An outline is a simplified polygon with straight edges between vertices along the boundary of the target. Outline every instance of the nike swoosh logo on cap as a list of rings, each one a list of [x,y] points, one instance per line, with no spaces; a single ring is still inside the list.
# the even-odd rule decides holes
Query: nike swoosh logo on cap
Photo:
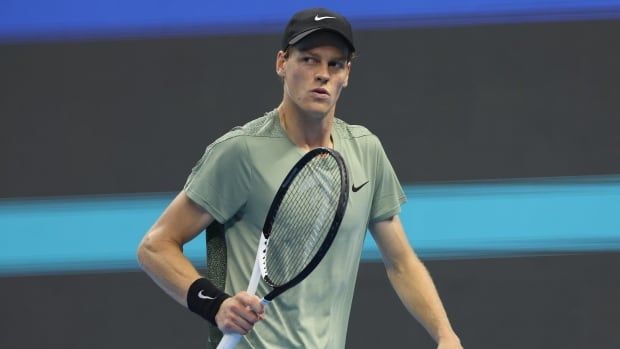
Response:
[[[327,16],[319,17],[318,14],[317,14],[314,19],[316,21],[320,21],[322,20],[332,18],[330,19],[334,19],[337,17]]]
[[[215,297],[210,297],[203,294],[203,290],[200,290],[198,294],[198,297],[202,299],[215,300]]]

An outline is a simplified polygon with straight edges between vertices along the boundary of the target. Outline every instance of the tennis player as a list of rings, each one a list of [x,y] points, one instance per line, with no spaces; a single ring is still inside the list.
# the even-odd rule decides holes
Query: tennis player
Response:
[[[215,327],[210,333],[209,347],[215,347],[222,332],[243,334],[239,348],[344,348],[349,315],[365,232],[369,228],[381,252],[390,281],[406,308],[427,330],[441,349],[462,348],[458,337],[454,332],[429,274],[409,245],[398,215],[406,198],[378,138],[364,127],[351,125],[335,117],[336,106],[342,91],[348,84],[355,47],[350,23],[342,15],[317,7],[294,14],[284,31],[281,48],[276,57],[275,72],[282,79],[283,97],[278,107],[240,127],[235,128],[210,144],[190,174],[184,187],[146,235],[138,248],[138,257],[143,268],[160,287],[178,302],[204,318]],[[330,147],[342,154],[348,168],[351,185],[347,210],[333,245],[316,269],[300,284],[275,299],[266,311],[256,296],[244,292],[251,274],[260,233],[268,208],[281,182],[296,161],[306,152],[317,147]],[[182,252],[182,246],[207,228],[208,265],[206,278],[199,274]],[[261,282],[256,294],[267,294],[267,286]]]

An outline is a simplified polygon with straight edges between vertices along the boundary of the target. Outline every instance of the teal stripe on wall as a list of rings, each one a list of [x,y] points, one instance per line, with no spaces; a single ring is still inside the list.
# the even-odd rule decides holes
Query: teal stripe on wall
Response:
[[[480,257],[527,254],[532,253],[586,252],[620,250],[620,176],[593,177],[550,178],[546,179],[463,183],[411,186],[406,188],[408,202],[402,209],[403,222],[410,241],[420,255],[427,258]],[[367,259],[380,258],[373,240],[366,238],[363,256]]]
[[[405,187],[409,201],[403,206],[401,216],[410,241],[420,255],[427,258],[452,258],[564,252],[620,250],[620,176],[554,178],[530,180],[413,185]],[[12,200],[0,200],[0,274],[5,275],[58,272],[129,269],[136,269],[135,250],[142,237],[173,197],[172,193],[146,195]],[[185,246],[185,253],[197,266],[204,266],[204,237],[201,236]],[[380,257],[374,242],[367,236],[363,252],[363,259],[372,260]]]

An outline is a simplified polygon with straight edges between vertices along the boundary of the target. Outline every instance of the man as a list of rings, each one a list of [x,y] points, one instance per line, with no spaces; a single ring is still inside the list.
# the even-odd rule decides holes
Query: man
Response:
[[[347,86],[355,47],[350,23],[339,14],[323,9],[308,9],[294,15],[285,30],[281,49],[276,56],[276,72],[283,82],[283,100],[277,108],[239,128],[234,129],[211,144],[190,175],[183,190],[174,200],[147,234],[139,247],[138,256],[143,267],[159,286],[177,301],[202,316],[225,333],[244,334],[239,348],[344,348],[353,291],[365,232],[368,227],[382,254],[390,281],[406,307],[426,328],[442,349],[461,348],[460,341],[452,329],[430,276],[409,245],[398,215],[405,196],[378,139],[363,127],[349,125],[335,117],[335,109],[342,90]],[[352,183],[348,208],[335,241],[324,259],[308,278],[274,300],[266,311],[257,297],[242,291],[247,287],[263,222],[276,190],[294,163],[306,152],[317,147],[330,147],[343,154]],[[206,228],[208,236],[208,279],[201,276],[182,253],[182,246]],[[267,294],[267,288],[261,282],[257,294]],[[211,272],[224,266],[224,275]],[[226,239],[219,242],[210,236]]]

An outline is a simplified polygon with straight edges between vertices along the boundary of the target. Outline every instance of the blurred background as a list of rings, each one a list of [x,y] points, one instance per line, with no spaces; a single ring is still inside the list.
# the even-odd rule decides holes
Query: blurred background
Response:
[[[169,299],[138,267],[134,252],[143,235],[182,186],[190,170],[207,145],[223,133],[276,107],[283,91],[273,68],[281,32],[290,15],[303,7],[326,6],[347,16],[354,26],[359,57],[354,61],[350,85],[342,95],[336,115],[352,124],[363,124],[379,136],[409,197],[401,215],[411,242],[431,271],[454,326],[466,348],[620,348],[620,275],[617,270],[620,260],[620,1],[485,0],[453,1],[253,1],[212,2],[189,0],[164,1],[0,0],[0,348],[202,348],[206,341],[206,323]],[[347,348],[434,348],[432,340],[402,306],[389,285],[375,244],[366,238],[350,322]],[[205,268],[205,239],[202,233],[184,251],[199,268]]]

